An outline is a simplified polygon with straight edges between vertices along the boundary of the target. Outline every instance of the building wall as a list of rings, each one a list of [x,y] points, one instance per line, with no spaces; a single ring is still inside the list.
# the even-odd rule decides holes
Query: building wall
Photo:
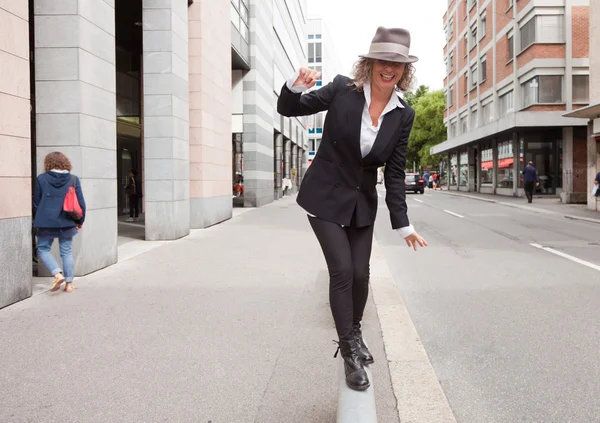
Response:
[[[189,7],[189,82],[190,96],[189,100],[190,114],[190,210],[191,228],[204,228],[230,218],[232,214],[231,188],[232,184],[232,141],[231,137],[232,123],[232,93],[230,5],[225,1],[198,0]]]
[[[145,189],[145,231],[147,240],[163,240],[176,239],[187,235],[190,230],[190,208],[189,121],[188,17],[188,5],[186,0],[175,0],[167,3],[143,0],[143,16],[144,92],[143,101]]]
[[[0,111],[2,122],[0,126],[0,189],[4,198],[0,207],[0,265],[3,270],[3,276],[0,280],[0,308],[30,296],[32,292],[31,279],[32,259],[31,220],[30,101],[29,58],[29,13],[27,1],[20,2],[2,2],[0,10]]]
[[[116,108],[115,35],[114,5],[101,0],[82,1],[77,8],[72,3],[49,0],[34,0],[35,26],[36,143],[37,147],[37,173],[43,172],[43,162],[45,155],[53,151],[61,151],[69,157],[73,166],[73,173],[79,176],[87,205],[86,222],[74,241],[75,275],[80,276],[117,262]]]

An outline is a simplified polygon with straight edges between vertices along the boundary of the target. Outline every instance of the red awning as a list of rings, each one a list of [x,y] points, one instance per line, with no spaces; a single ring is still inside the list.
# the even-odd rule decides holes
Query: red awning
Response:
[[[514,158],[507,158],[505,159],[500,159],[498,162],[498,168],[499,168],[503,169],[512,167],[514,162]]]
[[[481,163],[481,169],[484,170],[489,170],[493,169],[493,161],[486,161]]]

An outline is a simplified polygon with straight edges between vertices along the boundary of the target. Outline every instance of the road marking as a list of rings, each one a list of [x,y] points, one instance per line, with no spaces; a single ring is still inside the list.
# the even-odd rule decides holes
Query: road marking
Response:
[[[530,245],[536,248],[540,249],[567,259],[574,262],[590,268],[595,270],[600,271],[600,266],[580,259],[578,258],[562,252],[549,247],[544,247],[539,244],[531,243]]]
[[[464,216],[458,214],[448,210],[443,210],[444,212],[459,218],[464,218]]]
[[[422,200],[413,198],[414,201],[421,203],[423,203],[423,201]]]
[[[432,196],[431,194],[425,194],[425,196],[429,197],[433,197]]]

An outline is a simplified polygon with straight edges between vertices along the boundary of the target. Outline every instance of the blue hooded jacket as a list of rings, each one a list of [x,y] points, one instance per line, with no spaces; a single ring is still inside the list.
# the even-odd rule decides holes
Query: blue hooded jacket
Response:
[[[33,207],[34,219],[33,226],[36,228],[73,228],[78,225],[82,225],[85,219],[86,213],[86,206],[79,179],[75,176],[75,189],[78,200],[83,212],[81,220],[76,222],[63,211],[63,207],[64,199],[71,184],[71,174],[49,171],[38,176],[33,197]]]

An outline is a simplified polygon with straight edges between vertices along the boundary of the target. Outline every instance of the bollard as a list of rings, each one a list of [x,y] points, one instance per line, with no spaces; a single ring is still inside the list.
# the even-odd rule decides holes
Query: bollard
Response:
[[[367,390],[363,391],[357,391],[348,387],[345,380],[344,361],[340,354],[340,363],[338,373],[339,382],[338,395],[337,423],[377,423],[376,408],[375,404],[373,375],[369,366],[364,366],[371,384]]]

